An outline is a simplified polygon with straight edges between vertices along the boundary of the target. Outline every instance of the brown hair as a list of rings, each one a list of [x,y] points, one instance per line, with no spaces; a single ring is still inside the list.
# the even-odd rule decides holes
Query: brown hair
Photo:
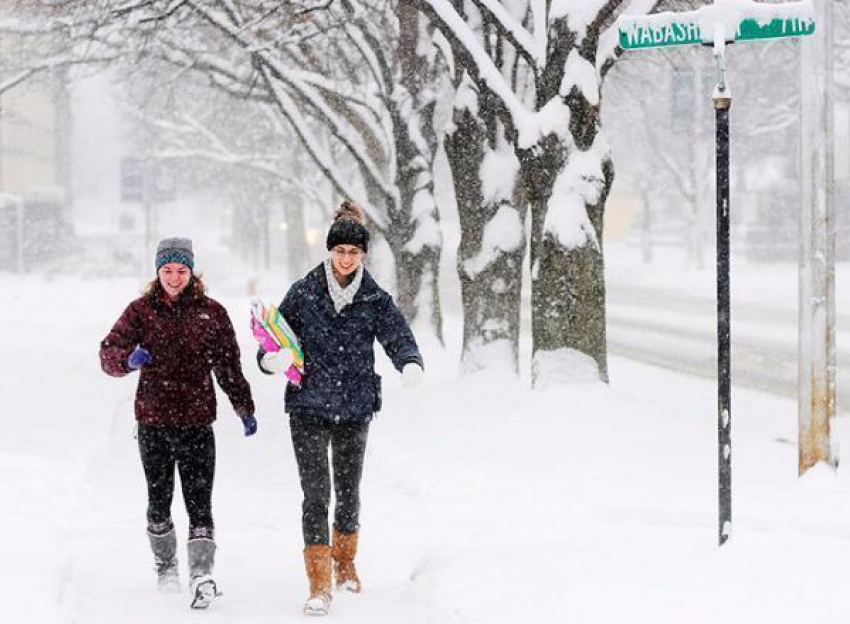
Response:
[[[195,296],[200,296],[205,294],[207,290],[206,286],[203,281],[201,274],[193,274],[184,290]],[[158,276],[157,276],[146,285],[143,290],[143,295],[147,297],[151,297],[156,294],[163,293],[164,291]]]
[[[347,199],[340,204],[339,208],[335,211],[333,219],[336,222],[342,219],[346,219],[354,221],[365,227],[365,217],[363,209],[359,204],[351,200]]]

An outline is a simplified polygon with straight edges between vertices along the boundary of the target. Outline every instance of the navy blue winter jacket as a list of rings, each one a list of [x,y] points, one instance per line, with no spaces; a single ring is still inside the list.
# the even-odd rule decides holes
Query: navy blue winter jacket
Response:
[[[352,303],[337,314],[330,296],[324,266],[320,264],[302,279],[293,284],[280,305],[280,311],[297,336],[304,354],[305,369],[300,387],[288,384],[285,395],[285,412],[315,416],[337,421],[367,421],[381,408],[381,377],[374,372],[374,341],[378,340],[397,369],[401,371],[404,365],[412,362],[423,366],[423,361],[410,328],[389,294],[381,289],[365,268],[361,285]],[[261,349],[258,355],[258,363],[264,354]]]

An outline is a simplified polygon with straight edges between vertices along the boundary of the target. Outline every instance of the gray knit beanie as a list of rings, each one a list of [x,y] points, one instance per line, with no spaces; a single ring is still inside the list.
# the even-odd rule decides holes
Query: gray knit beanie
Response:
[[[194,268],[194,257],[191,239],[185,238],[172,237],[161,240],[158,245],[155,262],[157,272],[164,264],[175,262],[183,264],[191,270]]]

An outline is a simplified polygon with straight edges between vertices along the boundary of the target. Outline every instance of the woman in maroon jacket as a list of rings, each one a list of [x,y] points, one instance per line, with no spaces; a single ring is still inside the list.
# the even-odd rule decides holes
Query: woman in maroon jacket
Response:
[[[100,346],[101,368],[111,376],[123,376],[140,369],[135,404],[139,447],[148,489],[147,531],[154,556],[160,590],[179,591],[176,538],[171,515],[175,466],[179,472],[184,500],[189,519],[189,535],[187,549],[193,608],[206,608],[218,592],[212,576],[215,548],[211,498],[215,467],[215,443],[212,424],[216,417],[216,400],[211,375],[212,371],[243,423],[245,436],[254,435],[257,427],[250,388],[241,371],[240,355],[232,324],[224,308],[206,295],[201,278],[193,274],[194,260],[191,239],[169,238],[159,242],[155,263],[158,277],[151,282],[143,296],[133,301],[125,310]]]

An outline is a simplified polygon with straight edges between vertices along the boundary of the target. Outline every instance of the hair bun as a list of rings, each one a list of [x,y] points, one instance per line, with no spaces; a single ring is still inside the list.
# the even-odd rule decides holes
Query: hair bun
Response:
[[[363,209],[359,204],[351,200],[344,200],[334,214],[334,223],[343,219],[351,220],[365,226],[365,218]]]

